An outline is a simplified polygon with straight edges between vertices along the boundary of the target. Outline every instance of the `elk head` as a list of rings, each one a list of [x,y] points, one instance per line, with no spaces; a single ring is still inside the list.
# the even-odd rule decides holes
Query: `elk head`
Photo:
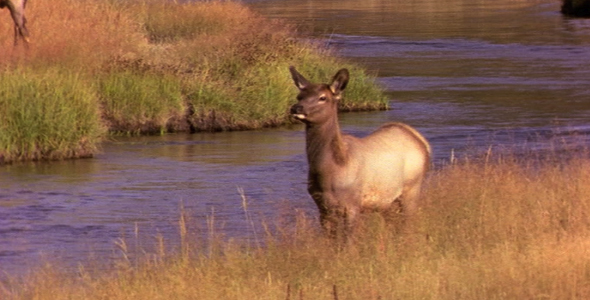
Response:
[[[347,69],[342,69],[337,72],[333,78],[331,84],[312,84],[304,77],[291,65],[290,70],[294,82],[300,92],[297,97],[298,102],[291,107],[290,111],[291,115],[297,119],[302,121],[307,124],[316,124],[325,122],[337,115],[338,105],[342,95],[342,91],[346,88],[349,78],[349,73]]]

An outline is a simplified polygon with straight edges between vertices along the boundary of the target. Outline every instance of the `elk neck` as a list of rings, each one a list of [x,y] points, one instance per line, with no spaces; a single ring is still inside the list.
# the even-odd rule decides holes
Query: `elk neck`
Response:
[[[334,116],[330,118],[325,122],[317,124],[311,123],[306,123],[306,147],[308,159],[311,168],[321,168],[324,163],[335,164],[341,166],[347,163],[348,157],[347,147],[344,143],[342,134],[339,125],[337,116],[335,113]]]

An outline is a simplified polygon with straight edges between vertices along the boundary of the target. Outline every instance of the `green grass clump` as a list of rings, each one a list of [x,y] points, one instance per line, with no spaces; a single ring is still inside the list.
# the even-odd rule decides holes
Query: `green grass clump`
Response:
[[[477,162],[466,160],[431,172],[422,197],[422,208],[413,234],[399,236],[377,215],[368,215],[354,240],[346,246],[337,245],[319,232],[317,218],[294,212],[285,220],[269,220],[264,226],[268,231],[261,244],[220,239],[215,233],[214,215],[208,223],[210,235],[207,240],[196,239],[200,234],[191,231],[192,222],[182,214],[179,223],[180,240],[176,252],[166,252],[162,237],[157,238],[158,249],[136,249],[135,253],[146,253],[145,260],[130,255],[130,247],[122,241],[118,243],[123,258],[114,268],[102,273],[88,272],[81,266],[76,274],[59,273],[57,266],[49,265],[21,281],[9,280],[0,286],[0,296],[5,299],[302,299],[587,299],[590,295],[590,215],[590,185],[586,182],[590,175],[590,159],[586,155],[563,162],[508,157]]]
[[[182,118],[185,113],[181,88],[178,78],[166,75],[151,74],[147,73],[139,74],[128,72],[112,72],[104,76],[99,82],[99,92],[101,97],[103,117],[111,131],[132,133],[137,132],[167,132],[168,126],[173,127],[173,122]]]
[[[0,143],[3,147],[0,153],[0,162],[7,161],[39,160],[44,159],[58,159],[62,157],[88,157],[94,155],[97,146],[106,132],[101,122],[96,95],[84,79],[64,71],[50,70],[44,73],[22,70],[10,71],[4,70],[1,75],[0,94]]]

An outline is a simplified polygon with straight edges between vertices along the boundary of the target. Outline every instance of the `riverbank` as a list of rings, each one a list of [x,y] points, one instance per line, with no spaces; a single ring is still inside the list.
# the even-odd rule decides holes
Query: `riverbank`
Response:
[[[372,77],[359,67],[336,57],[324,46],[305,41],[294,26],[281,21],[265,19],[240,3],[220,1],[174,4],[167,1],[135,1],[97,3],[90,1],[59,0],[51,3],[32,2],[27,8],[32,44],[27,48],[21,45],[13,48],[9,25],[2,33],[0,45],[7,52],[1,65],[0,112],[5,117],[0,122],[0,164],[16,161],[92,157],[98,150],[99,144],[110,134],[158,134],[169,132],[225,131],[279,126],[290,122],[287,111],[296,94],[287,70],[289,65],[295,65],[313,81],[328,81],[335,71],[345,66],[351,70],[352,77],[342,110],[370,110],[387,108],[388,101]]]
[[[121,258],[109,271],[94,273],[81,264],[75,274],[61,272],[58,264],[50,264],[21,281],[15,279],[0,286],[0,296],[5,299],[312,299],[530,299],[539,297],[553,299],[588,298],[590,235],[590,224],[588,219],[590,162],[586,153],[567,161],[552,156],[544,158],[502,156],[464,159],[431,172],[422,198],[423,206],[417,222],[418,238],[407,241],[389,230],[378,216],[369,216],[358,241],[344,248],[336,247],[318,233],[317,215],[309,216],[294,212],[286,220],[271,220],[265,224],[266,234],[262,232],[249,243],[227,240],[217,234],[215,216],[210,216],[207,240],[198,239],[202,232],[194,232],[193,222],[183,212],[178,220],[178,237],[152,236],[153,241],[136,241],[133,237],[116,241]],[[155,244],[154,248],[132,249],[144,244]],[[166,240],[179,240],[178,244],[170,246]],[[252,213],[244,206],[245,218]],[[131,253],[144,253],[140,258]]]

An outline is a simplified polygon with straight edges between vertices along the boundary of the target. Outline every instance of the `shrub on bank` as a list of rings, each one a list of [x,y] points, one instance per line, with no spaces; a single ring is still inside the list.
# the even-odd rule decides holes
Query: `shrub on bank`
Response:
[[[0,45],[5,49],[11,49],[0,64],[5,70],[2,77],[15,81],[19,81],[18,69],[22,73],[54,74],[46,70],[59,68],[75,77],[84,79],[85,89],[94,91],[100,101],[95,103],[103,119],[96,124],[98,133],[104,125],[111,131],[129,134],[160,133],[168,131],[209,131],[253,129],[284,124],[289,121],[287,111],[296,94],[288,70],[288,65],[296,65],[312,79],[326,82],[340,68],[345,66],[351,69],[352,77],[342,108],[348,110],[382,109],[387,107],[387,99],[371,77],[361,68],[336,58],[326,49],[302,40],[294,28],[280,21],[263,18],[237,2],[217,1],[175,3],[164,0],[112,1],[88,1],[56,0],[33,2],[26,8],[32,42],[27,49],[22,47],[11,48],[8,31],[1,32]],[[43,156],[30,153],[31,148],[23,148],[18,136],[9,136],[0,142],[0,154],[7,163],[13,156],[6,153],[19,152],[21,158],[66,158],[79,150],[61,149]],[[79,140],[80,144],[93,143],[89,146],[76,147],[87,149],[90,156],[100,139]],[[57,136],[46,135],[45,142],[55,146]],[[51,145],[40,145],[36,148],[53,149]],[[21,102],[34,101],[27,98],[19,98]],[[55,85],[60,85],[60,78],[54,78]],[[32,125],[37,119],[30,119]]]

